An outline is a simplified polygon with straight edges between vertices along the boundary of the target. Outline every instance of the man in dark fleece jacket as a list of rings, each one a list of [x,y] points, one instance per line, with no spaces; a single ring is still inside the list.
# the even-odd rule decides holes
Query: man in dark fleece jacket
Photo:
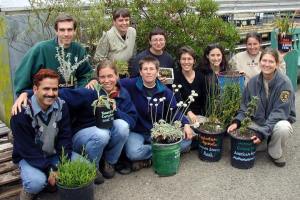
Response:
[[[55,180],[53,171],[55,171],[61,154],[62,148],[69,158],[72,156],[72,137],[70,125],[70,120],[68,108],[66,103],[58,97],[58,91],[59,75],[53,71],[48,69],[41,69],[34,77],[34,84],[33,88],[34,94],[31,98],[31,102],[19,113],[11,118],[11,127],[14,138],[13,147],[13,162],[19,164],[22,181],[23,185],[23,189],[20,195],[20,199],[33,199],[35,194],[39,193],[47,184],[48,181],[51,185],[55,185]]]

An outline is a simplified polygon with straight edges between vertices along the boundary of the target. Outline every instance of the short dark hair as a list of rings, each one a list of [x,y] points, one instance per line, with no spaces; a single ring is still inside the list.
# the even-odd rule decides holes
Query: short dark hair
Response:
[[[189,46],[185,46],[181,47],[178,51],[178,56],[180,60],[181,55],[187,53],[191,56],[196,60],[196,54],[193,48]]]
[[[130,17],[128,18],[132,17],[130,15],[130,11],[128,9],[124,8],[119,8],[115,10],[114,10],[112,14],[113,16],[113,18],[114,22],[117,18],[122,17]]]
[[[261,55],[259,60],[261,61],[262,57],[266,54],[270,54],[271,55],[275,58],[276,64],[279,64],[279,54],[277,50],[269,47],[268,47],[263,50],[262,51]]]
[[[155,27],[154,30],[153,28],[151,32],[150,32],[148,37],[149,41],[151,40],[152,36],[157,35],[163,35],[166,40],[166,32],[162,29],[159,27]]]
[[[75,18],[72,16],[66,13],[62,13],[60,14],[56,17],[54,27],[57,32],[58,30],[58,23],[61,22],[67,21],[68,22],[73,22],[73,27],[75,31],[77,27],[77,22]]]
[[[104,68],[109,68],[113,70],[116,75],[118,75],[118,71],[116,65],[116,63],[108,59],[105,59],[103,60],[99,63],[97,67],[96,72],[97,77],[99,77],[99,71]]]
[[[219,49],[221,52],[222,56],[222,60],[220,64],[220,72],[227,71],[228,65],[228,63],[225,54],[224,48],[218,43],[213,43],[211,44],[210,44],[205,48],[203,56],[201,62],[200,66],[200,70],[205,73],[209,73],[212,72],[212,69],[211,69],[209,60],[207,56],[208,56],[210,52],[214,49]]]
[[[250,32],[246,34],[246,39],[245,40],[247,44],[249,38],[254,38],[260,43],[262,43],[262,38],[260,33],[254,32]]]
[[[158,71],[160,64],[158,59],[152,56],[147,56],[145,57],[139,61],[139,70],[143,70],[142,69],[143,64],[148,63],[153,63]]]
[[[54,71],[50,69],[40,69],[33,77],[33,84],[38,87],[39,86],[41,81],[46,78],[55,79],[57,79],[59,82],[60,77],[57,72]]]

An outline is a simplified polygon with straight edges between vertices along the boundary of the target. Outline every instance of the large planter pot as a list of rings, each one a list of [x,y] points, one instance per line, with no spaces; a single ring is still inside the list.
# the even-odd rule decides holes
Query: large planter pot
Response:
[[[198,148],[198,154],[200,159],[204,161],[213,162],[215,162],[221,160],[223,143],[224,131],[215,132],[211,132],[204,130],[200,128],[196,128],[198,129],[194,129],[198,135],[198,139],[199,143]]]
[[[287,52],[291,50],[292,46],[292,35],[284,35],[278,34],[278,50],[283,52]]]
[[[170,176],[174,175],[178,172],[180,161],[180,143],[182,140],[178,141],[178,142],[170,144],[166,144],[152,143],[152,158],[153,170],[160,176]]]
[[[230,134],[231,138],[231,165],[236,168],[241,169],[249,169],[253,167],[255,162],[256,145],[253,142],[250,138],[242,138],[238,137],[234,134]]]
[[[240,88],[241,93],[242,92],[244,88],[245,76],[237,72],[233,71],[228,71],[230,72],[221,72],[218,76],[218,80],[221,90],[221,92],[226,84],[235,83],[239,84]]]
[[[96,107],[95,113],[96,121],[96,126],[99,128],[104,129],[108,129],[112,127],[113,125],[114,115],[114,111],[111,109],[106,108],[108,107]]]
[[[83,186],[74,188],[68,188],[61,185],[57,184],[58,190],[58,192],[60,200],[94,200],[94,181],[91,182]]]

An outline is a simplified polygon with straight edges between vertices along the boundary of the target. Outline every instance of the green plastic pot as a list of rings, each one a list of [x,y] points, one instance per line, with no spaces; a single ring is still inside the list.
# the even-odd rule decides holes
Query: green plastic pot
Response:
[[[178,172],[180,161],[180,144],[181,140],[177,142],[170,144],[166,144],[152,143],[152,156],[153,170],[160,176],[170,176],[174,175]]]

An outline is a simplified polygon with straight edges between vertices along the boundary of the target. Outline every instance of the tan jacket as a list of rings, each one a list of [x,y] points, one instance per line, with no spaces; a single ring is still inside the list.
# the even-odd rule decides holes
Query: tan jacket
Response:
[[[103,32],[103,34],[98,44],[95,54],[94,58],[97,62],[102,60],[106,58],[112,60],[128,61],[135,53],[135,49],[136,31],[134,28],[130,27],[128,28],[125,41],[123,38],[122,38],[117,29],[113,26],[109,31],[105,32]]]

